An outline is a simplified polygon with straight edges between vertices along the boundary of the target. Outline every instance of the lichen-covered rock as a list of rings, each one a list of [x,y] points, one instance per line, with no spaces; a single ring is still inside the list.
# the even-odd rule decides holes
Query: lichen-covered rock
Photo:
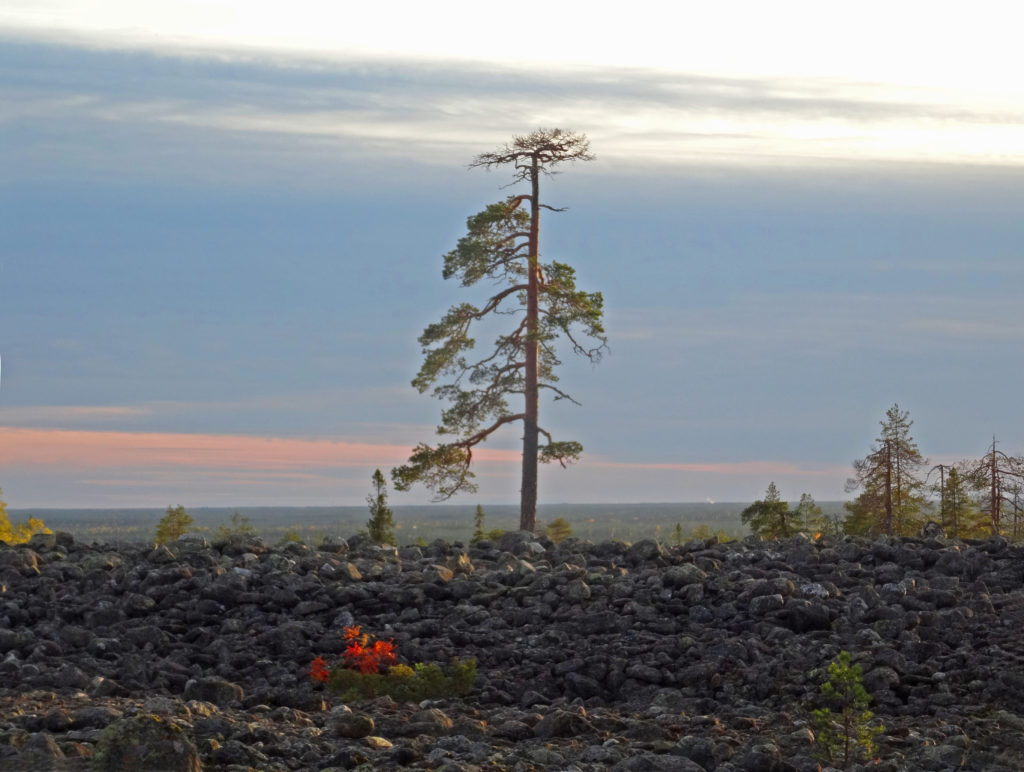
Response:
[[[152,772],[157,769],[163,772],[198,772],[202,769],[197,748],[182,728],[177,724],[155,715],[147,714],[119,720],[108,726],[100,735],[93,754],[92,764],[94,772]]]
[[[0,753],[0,772],[27,772],[31,770],[56,770],[69,768],[66,759],[66,755],[49,732],[42,731],[31,735],[22,741],[19,752],[11,749],[10,755],[5,756]]]
[[[365,714],[348,711],[334,714],[331,727],[338,736],[349,738],[362,738],[371,735],[375,729],[375,723],[372,717]]]

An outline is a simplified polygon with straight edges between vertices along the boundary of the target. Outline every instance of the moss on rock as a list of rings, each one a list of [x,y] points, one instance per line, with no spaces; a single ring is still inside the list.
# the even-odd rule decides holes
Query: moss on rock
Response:
[[[201,765],[197,748],[181,727],[159,716],[148,714],[116,721],[104,729],[97,743],[93,757],[93,772],[145,772],[158,769],[167,772],[201,772]]]

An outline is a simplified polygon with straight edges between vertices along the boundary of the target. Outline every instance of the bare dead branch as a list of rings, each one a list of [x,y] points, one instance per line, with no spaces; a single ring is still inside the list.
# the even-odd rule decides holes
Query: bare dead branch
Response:
[[[539,383],[538,387],[550,390],[556,393],[556,399],[562,400],[563,399],[579,406],[583,405],[570,395],[558,388],[548,383]]]

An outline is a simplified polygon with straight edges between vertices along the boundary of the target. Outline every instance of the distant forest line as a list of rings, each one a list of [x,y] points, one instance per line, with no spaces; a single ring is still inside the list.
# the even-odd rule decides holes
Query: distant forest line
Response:
[[[538,518],[542,525],[561,517],[570,524],[573,536],[596,541],[615,539],[632,542],[649,537],[671,542],[678,524],[686,536],[704,527],[712,534],[722,532],[731,537],[742,537],[750,532],[739,516],[749,502],[686,502],[678,503],[568,504],[539,505]],[[327,535],[349,536],[365,530],[369,514],[366,506],[304,507],[239,507],[188,507],[199,531],[212,533],[222,526],[230,526],[231,518],[237,511],[264,538],[274,543],[290,533],[313,545]],[[78,540],[102,542],[151,542],[165,509],[152,508],[60,509],[8,509],[12,520],[42,519],[48,528],[71,532]],[[392,505],[398,544],[415,543],[418,539],[468,542],[472,534],[476,505]],[[487,529],[517,530],[520,512],[518,505],[483,505]],[[827,516],[842,516],[844,501],[817,502]]]

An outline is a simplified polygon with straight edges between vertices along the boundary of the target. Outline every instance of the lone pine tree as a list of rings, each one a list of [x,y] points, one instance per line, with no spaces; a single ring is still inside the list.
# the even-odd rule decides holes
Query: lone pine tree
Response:
[[[527,183],[530,192],[510,196],[467,219],[467,233],[444,259],[443,277],[457,279],[464,288],[482,281],[502,287],[480,307],[465,302],[452,306],[439,322],[429,325],[419,339],[425,360],[413,384],[421,393],[433,388],[432,395],[452,404],[443,411],[438,433],[451,439],[434,446],[422,443],[415,448],[407,464],[391,470],[396,489],[407,490],[416,482],[424,483],[442,501],[460,492],[477,490],[470,467],[474,448],[507,423],[522,422],[523,436],[520,529],[535,530],[538,489],[538,463],[559,462],[563,467],[577,459],[583,447],[576,441],[557,441],[539,423],[539,390],[549,390],[556,400],[573,399],[556,385],[557,341],[564,337],[574,353],[596,362],[605,350],[602,294],[576,290],[574,268],[556,261],[542,262],[539,247],[541,210],[560,211],[540,201],[541,177],[554,174],[553,168],[566,162],[592,160],[586,135],[558,129],[542,130],[518,137],[496,151],[479,155],[469,168],[512,167],[514,183]],[[475,344],[470,330],[484,319],[510,319],[510,326],[496,338],[493,349],[478,358],[468,358]],[[507,398],[522,394],[522,410],[513,411]]]
[[[921,512],[926,503],[921,491],[925,483],[920,474],[921,467],[927,463],[910,434],[912,423],[908,411],[900,411],[898,404],[894,404],[886,413],[886,418],[881,423],[882,431],[870,453],[865,458],[854,461],[854,477],[847,479],[846,491],[863,490],[855,500],[846,504],[849,515],[844,523],[844,529],[852,533],[883,533],[887,535],[910,535],[920,526]]]
[[[387,491],[385,479],[380,469],[376,469],[371,479],[373,487],[373,492],[367,496],[367,501],[370,517],[366,525],[369,538],[377,544],[395,544],[393,512],[387,504]]]
[[[484,530],[485,518],[485,514],[482,505],[478,504],[475,511],[474,518],[474,529],[470,541],[471,546],[475,545],[486,538],[486,534]]]

